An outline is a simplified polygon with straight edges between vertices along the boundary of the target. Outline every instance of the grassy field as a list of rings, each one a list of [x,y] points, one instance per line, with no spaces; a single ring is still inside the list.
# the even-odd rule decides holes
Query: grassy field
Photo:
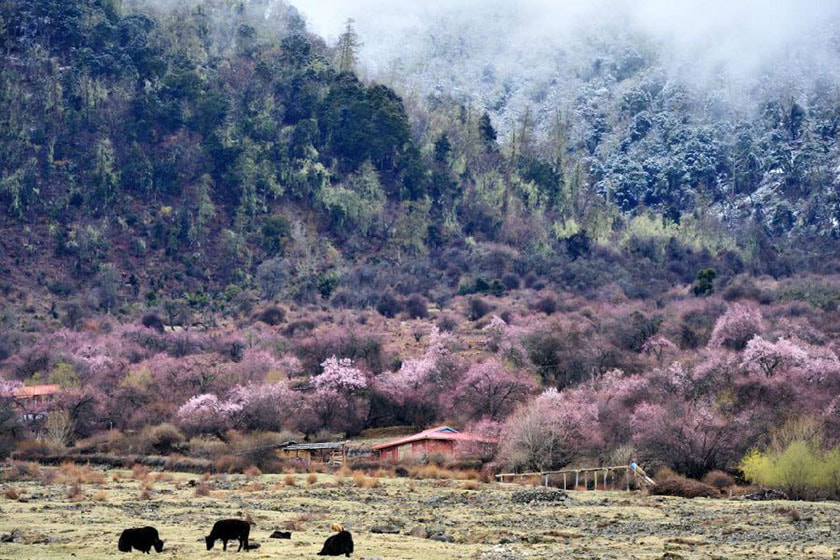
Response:
[[[247,553],[247,559],[315,558],[332,522],[341,523],[355,535],[356,557],[409,560],[554,558],[573,559],[741,559],[840,558],[840,503],[751,502],[739,500],[687,500],[619,492],[572,492],[564,502],[520,504],[511,499],[522,486],[480,484],[476,490],[466,488],[463,481],[344,477],[321,474],[314,481],[303,475],[216,476],[203,480],[197,475],[111,471],[102,475],[55,476],[42,472],[39,480],[3,482],[0,500],[0,536],[15,533],[15,542],[0,544],[0,559],[112,559],[121,529],[134,526],[155,525],[166,543],[161,559],[236,557],[235,549],[205,551],[203,537],[216,519],[250,516],[255,523],[251,536],[262,548]],[[267,539],[275,528],[294,532],[291,541]]]

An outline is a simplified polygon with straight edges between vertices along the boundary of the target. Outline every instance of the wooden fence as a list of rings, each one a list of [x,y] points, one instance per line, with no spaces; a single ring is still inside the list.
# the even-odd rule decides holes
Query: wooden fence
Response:
[[[619,466],[586,468],[520,473],[504,473],[495,475],[499,482],[513,482],[518,479],[539,477],[542,486],[552,486],[561,487],[565,490],[578,488],[583,482],[583,487],[588,489],[591,480],[593,490],[600,490],[631,489],[631,480],[636,480],[640,486],[652,486],[656,484],[654,480],[649,477],[641,467],[631,469],[629,465]]]

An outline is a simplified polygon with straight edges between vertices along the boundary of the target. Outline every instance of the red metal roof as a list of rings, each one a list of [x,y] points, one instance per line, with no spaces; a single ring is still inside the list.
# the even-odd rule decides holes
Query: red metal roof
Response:
[[[439,426],[419,433],[372,446],[374,450],[379,450],[402,445],[408,443],[425,440],[435,440],[464,441],[490,443],[494,443],[495,440],[472,434],[458,432],[458,431],[447,426]]]
[[[16,389],[14,393],[15,397],[24,399],[55,394],[59,393],[61,389],[60,385],[51,384],[49,385],[43,385],[23,386]]]

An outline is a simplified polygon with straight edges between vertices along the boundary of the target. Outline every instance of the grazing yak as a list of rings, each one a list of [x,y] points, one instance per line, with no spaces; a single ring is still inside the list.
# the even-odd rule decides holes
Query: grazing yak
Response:
[[[133,548],[149,555],[151,549],[154,548],[156,552],[160,553],[163,549],[164,543],[159,537],[158,531],[153,527],[148,526],[141,528],[133,528],[124,530],[121,535],[118,542],[118,550],[122,552],[131,552]]]
[[[291,539],[292,532],[274,531],[270,536],[269,538],[276,539]]]
[[[205,538],[207,550],[211,550],[216,540],[222,540],[223,544],[223,550],[226,550],[228,540],[239,540],[239,547],[237,551],[245,550],[247,551],[258,547],[254,546],[249,546],[248,540],[250,531],[250,524],[245,521],[237,519],[218,520],[214,525],[210,534]]]
[[[344,555],[349,558],[354,549],[353,541],[351,533],[345,530],[341,525],[333,524],[331,529],[337,533],[329,537],[325,542],[322,549],[318,554],[320,556],[337,556]]]

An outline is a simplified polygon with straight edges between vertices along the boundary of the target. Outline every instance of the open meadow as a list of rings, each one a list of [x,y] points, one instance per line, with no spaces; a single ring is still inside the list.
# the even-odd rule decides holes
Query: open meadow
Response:
[[[0,537],[14,541],[0,543],[0,559],[107,559],[117,554],[116,544],[122,528],[149,525],[157,527],[165,544],[161,559],[230,558],[236,549],[206,551],[203,539],[215,520],[232,517],[251,518],[254,523],[250,539],[262,547],[247,553],[247,559],[315,558],[334,521],[352,531],[356,546],[354,557],[410,560],[554,558],[575,559],[758,559],[831,558],[840,552],[840,504],[834,503],[694,499],[649,496],[642,492],[570,492],[566,499],[562,493],[517,485],[486,484],[475,481],[328,475],[229,475],[203,476],[187,474],[149,473],[145,470],[105,472],[66,466],[59,469],[42,468],[37,479],[4,482],[0,508]],[[292,540],[269,539],[272,530],[291,530]]]

